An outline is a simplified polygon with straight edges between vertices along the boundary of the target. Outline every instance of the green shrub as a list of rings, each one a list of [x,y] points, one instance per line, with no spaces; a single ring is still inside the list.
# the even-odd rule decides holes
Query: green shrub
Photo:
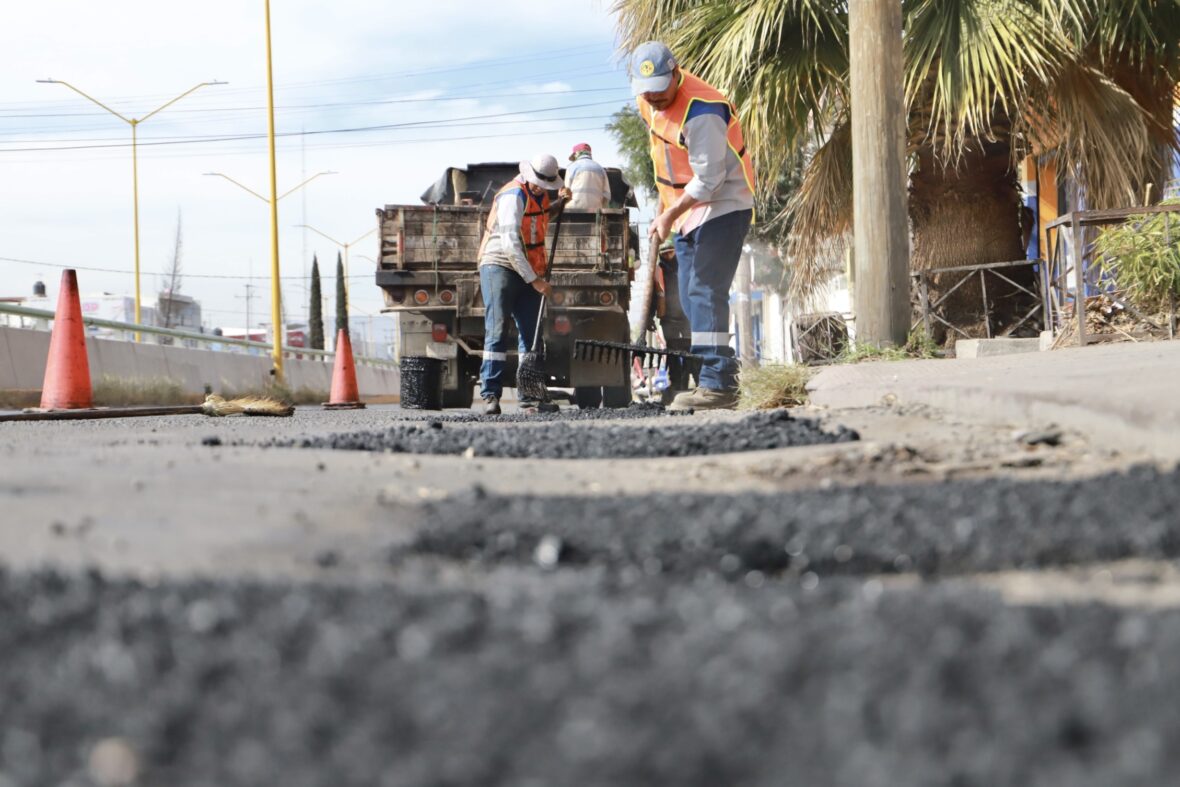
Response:
[[[1095,241],[1095,257],[1103,272],[1104,278],[1112,279],[1117,288],[1139,309],[1150,312],[1167,311],[1171,297],[1180,297],[1180,214],[1157,213],[1132,216],[1125,223],[1102,230]],[[1175,199],[1167,204],[1178,204]]]

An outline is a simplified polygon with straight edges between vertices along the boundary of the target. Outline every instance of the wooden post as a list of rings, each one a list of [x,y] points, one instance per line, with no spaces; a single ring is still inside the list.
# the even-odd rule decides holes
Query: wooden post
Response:
[[[854,303],[858,344],[904,346],[909,326],[909,248],[905,160],[906,114],[903,90],[901,0],[849,0],[852,147],[853,151],[855,276]]]
[[[743,251],[739,260],[735,281],[735,293],[737,325],[739,336],[739,359],[742,367],[754,367],[758,365],[753,333],[752,305],[751,301],[752,279],[750,252]]]

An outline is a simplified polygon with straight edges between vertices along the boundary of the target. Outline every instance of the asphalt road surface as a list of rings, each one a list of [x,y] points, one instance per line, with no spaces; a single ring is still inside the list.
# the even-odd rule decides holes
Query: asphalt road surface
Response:
[[[1180,630],[1180,480],[1175,469],[1038,424],[996,427],[918,409],[672,416],[649,411],[490,419],[373,408],[349,413],[302,410],[287,420],[187,417],[0,426],[0,774],[0,785],[173,785],[1154,785],[1176,783]]]

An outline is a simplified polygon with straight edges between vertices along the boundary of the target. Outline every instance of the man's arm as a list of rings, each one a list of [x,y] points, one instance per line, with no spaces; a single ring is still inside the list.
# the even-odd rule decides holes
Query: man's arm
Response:
[[[562,189],[558,198],[552,201],[548,212],[549,218],[555,218],[559,215],[566,204],[572,196],[572,191],[569,197],[565,192],[569,189]]]
[[[522,197],[504,195],[497,202],[497,221],[499,228],[499,236],[504,253],[512,259],[515,270],[528,284],[538,277],[530,265],[524,250],[520,230],[523,217],[524,206]]]

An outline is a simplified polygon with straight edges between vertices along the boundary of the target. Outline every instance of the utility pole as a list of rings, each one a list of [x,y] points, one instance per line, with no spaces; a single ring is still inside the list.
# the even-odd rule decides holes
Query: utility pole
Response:
[[[754,342],[751,296],[752,285],[751,254],[747,247],[740,256],[735,279],[735,293],[740,362],[742,367],[757,367],[758,363]]]
[[[245,338],[249,341],[251,334],[251,302],[253,298],[258,297],[252,292],[258,287],[248,283],[244,285],[246,292],[245,296],[233,296],[236,298],[245,300],[246,317],[245,334]]]
[[[849,0],[852,149],[853,147],[855,284],[853,292],[857,343],[875,346],[901,346],[906,342],[910,320],[909,289],[909,248],[905,160],[906,114],[903,89],[901,0]]]

